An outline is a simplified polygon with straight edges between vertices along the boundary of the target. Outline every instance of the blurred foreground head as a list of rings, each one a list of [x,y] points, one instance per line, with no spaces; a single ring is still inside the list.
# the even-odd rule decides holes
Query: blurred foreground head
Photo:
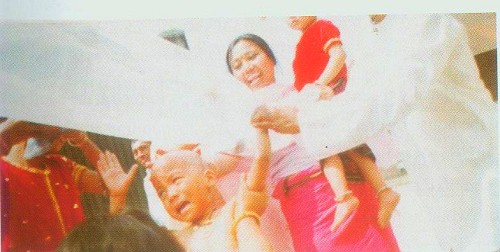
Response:
[[[84,252],[111,251],[124,251],[128,252],[151,251],[170,251],[174,252],[181,251],[185,251],[173,235],[169,231],[158,226],[154,222],[149,216],[141,212],[132,212],[115,216],[106,215],[88,218],[81,224],[74,229],[68,235],[59,246],[57,251],[64,252],[75,252],[80,251]]]

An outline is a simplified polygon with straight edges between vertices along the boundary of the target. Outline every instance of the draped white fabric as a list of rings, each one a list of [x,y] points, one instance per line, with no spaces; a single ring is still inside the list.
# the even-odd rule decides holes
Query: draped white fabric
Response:
[[[431,223],[442,249],[486,251],[500,248],[500,222],[497,147],[497,108],[480,79],[462,27],[448,15],[414,15],[410,16],[388,16],[377,28],[376,33],[366,17],[346,18],[345,26],[338,20],[348,58],[349,83],[345,92],[331,100],[301,106],[299,114],[302,138],[309,151],[319,159],[340,152],[367,141],[379,132],[390,129],[398,147],[428,219],[419,222]],[[139,25],[104,23],[5,23],[0,23],[0,115],[25,120],[129,138],[150,139],[160,146],[173,146],[183,143],[203,142],[206,155],[231,148],[237,140],[253,134],[248,121],[254,104],[248,90],[231,78],[218,61],[223,61],[223,55],[219,58],[199,57],[163,40],[154,33],[143,31]],[[198,43],[203,42],[200,28],[187,36],[199,36]],[[267,32],[278,37],[284,35],[271,25],[275,29]],[[210,37],[206,40],[205,46],[210,47]],[[282,52],[293,48],[276,48]],[[219,30],[213,27],[214,37]]]
[[[187,51],[160,38],[157,34],[127,29],[127,24],[99,23],[82,23],[34,23],[26,24],[4,23],[0,25],[2,37],[0,52],[2,56],[0,106],[0,115],[42,123],[124,137],[142,139],[153,139],[171,146],[182,143],[205,141],[208,153],[223,149],[233,133],[240,134],[245,125],[249,125],[249,111],[245,94],[246,90],[223,69],[215,68],[208,62],[199,60]]]
[[[446,15],[422,15],[418,16],[389,16],[377,27],[377,32],[362,29],[362,25],[355,32],[356,36],[347,38],[346,44],[353,45],[350,72],[350,81],[346,91],[334,99],[302,107],[299,116],[303,139],[310,152],[320,158],[343,151],[366,141],[384,129],[390,129],[396,141],[405,164],[432,225],[442,249],[485,251],[498,249],[500,245],[498,224],[499,211],[498,190],[498,180],[494,182],[484,174],[498,173],[497,148],[497,106],[492,100],[480,78],[463,29],[457,21]],[[497,185],[488,187],[489,192],[481,189],[481,185],[484,180]],[[373,27],[366,18],[364,27]]]

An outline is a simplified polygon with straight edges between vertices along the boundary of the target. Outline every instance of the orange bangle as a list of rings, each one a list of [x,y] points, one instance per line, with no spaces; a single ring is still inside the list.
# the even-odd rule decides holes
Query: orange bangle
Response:
[[[243,213],[237,218],[233,221],[231,229],[231,233],[236,237],[237,229],[238,224],[244,219],[250,217],[254,218],[256,221],[258,226],[259,224],[260,226],[260,216],[256,213],[252,211],[246,211]]]

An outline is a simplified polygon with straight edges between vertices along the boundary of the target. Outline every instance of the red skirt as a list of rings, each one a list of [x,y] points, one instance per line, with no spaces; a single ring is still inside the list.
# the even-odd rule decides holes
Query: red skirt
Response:
[[[334,199],[335,195],[323,173],[318,174],[322,169],[318,166],[313,166],[308,169],[298,173],[289,179],[282,179],[277,185],[272,195],[280,201],[281,207],[289,226],[293,241],[295,250],[299,252],[326,251],[330,252],[335,251],[399,251],[398,245],[390,226],[384,229],[378,228],[377,221],[378,203],[373,189],[366,182],[360,183],[349,183],[349,188],[360,201],[358,208],[341,227],[334,232],[330,231],[330,227],[333,222],[336,206]]]

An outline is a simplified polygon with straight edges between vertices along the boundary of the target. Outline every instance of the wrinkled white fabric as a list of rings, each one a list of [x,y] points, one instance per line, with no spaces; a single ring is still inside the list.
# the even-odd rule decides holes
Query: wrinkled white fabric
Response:
[[[0,47],[2,62],[0,66],[0,115],[14,118],[111,135],[136,139],[153,139],[173,145],[204,140],[213,152],[222,148],[230,136],[239,132],[226,126],[224,118],[237,115],[240,108],[248,107],[240,86],[226,71],[202,61],[188,51],[166,41],[150,30],[141,30],[139,24],[123,22],[12,23],[0,23],[0,33],[4,35]],[[225,93],[233,94],[231,100],[219,101],[226,110],[215,110],[214,98]],[[144,122],[154,127],[145,129]]]
[[[378,27],[378,32],[352,37],[350,43],[358,43],[360,51],[353,54],[349,75],[349,84],[345,92],[334,99],[300,107],[299,119],[303,140],[308,150],[319,159],[348,149],[364,142],[384,129],[390,129],[396,141],[403,160],[414,183],[443,250],[494,250],[500,248],[500,234],[497,226],[485,225],[485,218],[491,223],[498,221],[499,207],[498,198],[482,198],[480,186],[486,170],[497,170],[497,108],[481,80],[472,54],[467,44],[467,38],[462,26],[449,15],[414,15],[410,16],[388,16]],[[484,203],[496,210],[485,209]]]

